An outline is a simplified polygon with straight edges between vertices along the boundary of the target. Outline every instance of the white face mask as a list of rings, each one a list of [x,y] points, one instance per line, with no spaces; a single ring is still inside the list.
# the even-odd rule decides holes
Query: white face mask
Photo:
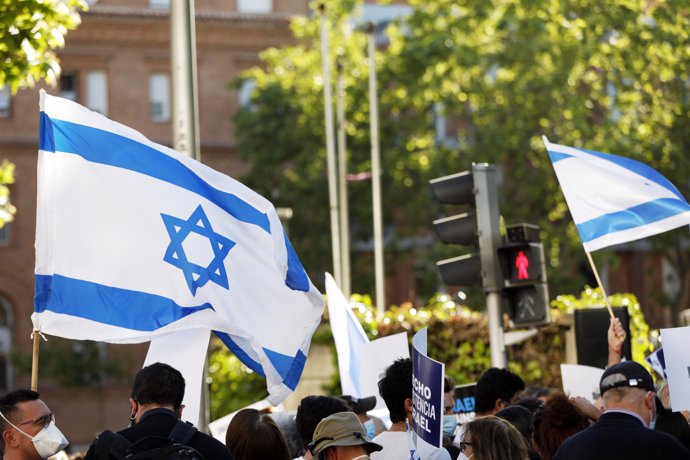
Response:
[[[41,458],[47,459],[59,452],[67,446],[69,442],[57,427],[54,421],[51,421],[49,425],[41,430],[33,437],[22,430],[13,424],[0,412],[0,416],[8,423],[18,431],[31,439],[33,444]]]
[[[468,460],[474,456],[474,452],[471,456],[467,457],[464,453],[461,452],[458,457],[457,460]]]
[[[361,460],[366,459],[366,460],[370,459],[369,455],[362,455],[353,458],[350,460]]]

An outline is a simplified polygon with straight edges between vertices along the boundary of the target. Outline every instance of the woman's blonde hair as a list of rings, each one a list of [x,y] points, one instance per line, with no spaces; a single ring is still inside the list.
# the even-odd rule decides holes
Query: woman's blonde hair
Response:
[[[524,438],[517,429],[508,422],[495,416],[479,417],[466,425],[465,436],[470,435],[472,449],[474,453],[473,460],[528,460],[528,455],[527,446]]]

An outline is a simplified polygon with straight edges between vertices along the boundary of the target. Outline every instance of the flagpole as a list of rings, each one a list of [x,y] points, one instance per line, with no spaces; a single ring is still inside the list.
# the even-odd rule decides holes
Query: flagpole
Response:
[[[329,197],[333,267],[333,272],[337,285],[342,286],[341,242],[340,235],[338,205],[335,148],[335,141],[330,71],[329,62],[329,54],[328,33],[326,21],[326,6],[323,2],[318,7],[321,15],[320,22],[320,34],[322,50],[323,79],[324,89],[324,110],[326,134],[327,165]]]
[[[601,290],[611,319],[614,319],[615,317],[613,313],[612,308],[600,277],[596,267],[589,251],[585,251],[586,254],[596,279]]]
[[[375,25],[370,22],[367,27],[368,39],[369,86],[370,126],[371,159],[372,165],[372,194],[375,271],[376,299],[376,305],[378,313],[383,314],[385,310],[385,281],[383,243],[382,207],[381,198],[381,178],[379,132],[379,121],[375,55]]]
[[[40,335],[38,330],[34,330],[32,335],[33,337],[33,347],[32,360],[31,383],[31,390],[37,391],[38,371],[39,347],[39,335]]]

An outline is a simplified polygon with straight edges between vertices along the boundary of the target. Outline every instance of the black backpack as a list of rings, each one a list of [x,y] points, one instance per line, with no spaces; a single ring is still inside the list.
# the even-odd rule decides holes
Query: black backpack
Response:
[[[206,460],[196,449],[188,445],[197,430],[191,423],[178,421],[166,439],[156,436],[145,437],[132,444],[122,435],[109,431],[105,431],[97,438],[95,448],[95,458],[101,460],[113,459],[118,460]],[[146,445],[152,440],[162,440],[166,442],[160,447],[150,448]]]

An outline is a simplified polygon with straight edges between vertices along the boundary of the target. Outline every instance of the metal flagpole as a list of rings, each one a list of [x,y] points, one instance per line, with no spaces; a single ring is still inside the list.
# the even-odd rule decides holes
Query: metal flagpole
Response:
[[[608,311],[612,320],[615,318],[608,297],[601,280],[597,269],[591,256],[590,252],[586,251],[585,252],[596,279],[599,286],[602,292]]]
[[[331,83],[329,63],[329,53],[328,36],[326,24],[326,9],[325,4],[321,3],[318,8],[321,14],[320,30],[322,50],[323,75],[324,93],[324,107],[326,134],[327,162],[329,193],[329,200],[332,246],[333,266],[334,278],[338,286],[342,287],[342,274],[340,237],[338,218],[337,184],[333,113]]]
[[[341,248],[342,276],[342,284],[340,288],[347,299],[351,294],[350,242],[349,239],[349,225],[348,216],[349,212],[346,175],[347,171],[346,128],[344,101],[345,93],[342,64],[338,61],[337,66],[336,102],[338,154],[339,198],[340,210]]]
[[[385,309],[384,272],[384,265],[382,227],[381,182],[379,136],[379,127],[375,55],[375,41],[374,24],[369,22],[368,27],[369,87],[370,119],[372,175],[373,222],[374,232],[375,274],[377,312],[383,313]]]
[[[171,0],[170,5],[171,38],[172,102],[173,112],[172,116],[173,138],[173,146],[175,150],[200,161],[197,89],[197,79],[194,0]]]
[[[197,70],[195,24],[195,5],[194,0],[172,0],[170,3],[172,98],[172,110],[173,148],[179,152],[200,161],[200,140],[199,131]],[[203,381],[201,385],[200,408],[198,426],[203,431],[207,431],[210,419],[209,392],[206,381],[208,377],[208,357],[206,353],[204,361]]]

